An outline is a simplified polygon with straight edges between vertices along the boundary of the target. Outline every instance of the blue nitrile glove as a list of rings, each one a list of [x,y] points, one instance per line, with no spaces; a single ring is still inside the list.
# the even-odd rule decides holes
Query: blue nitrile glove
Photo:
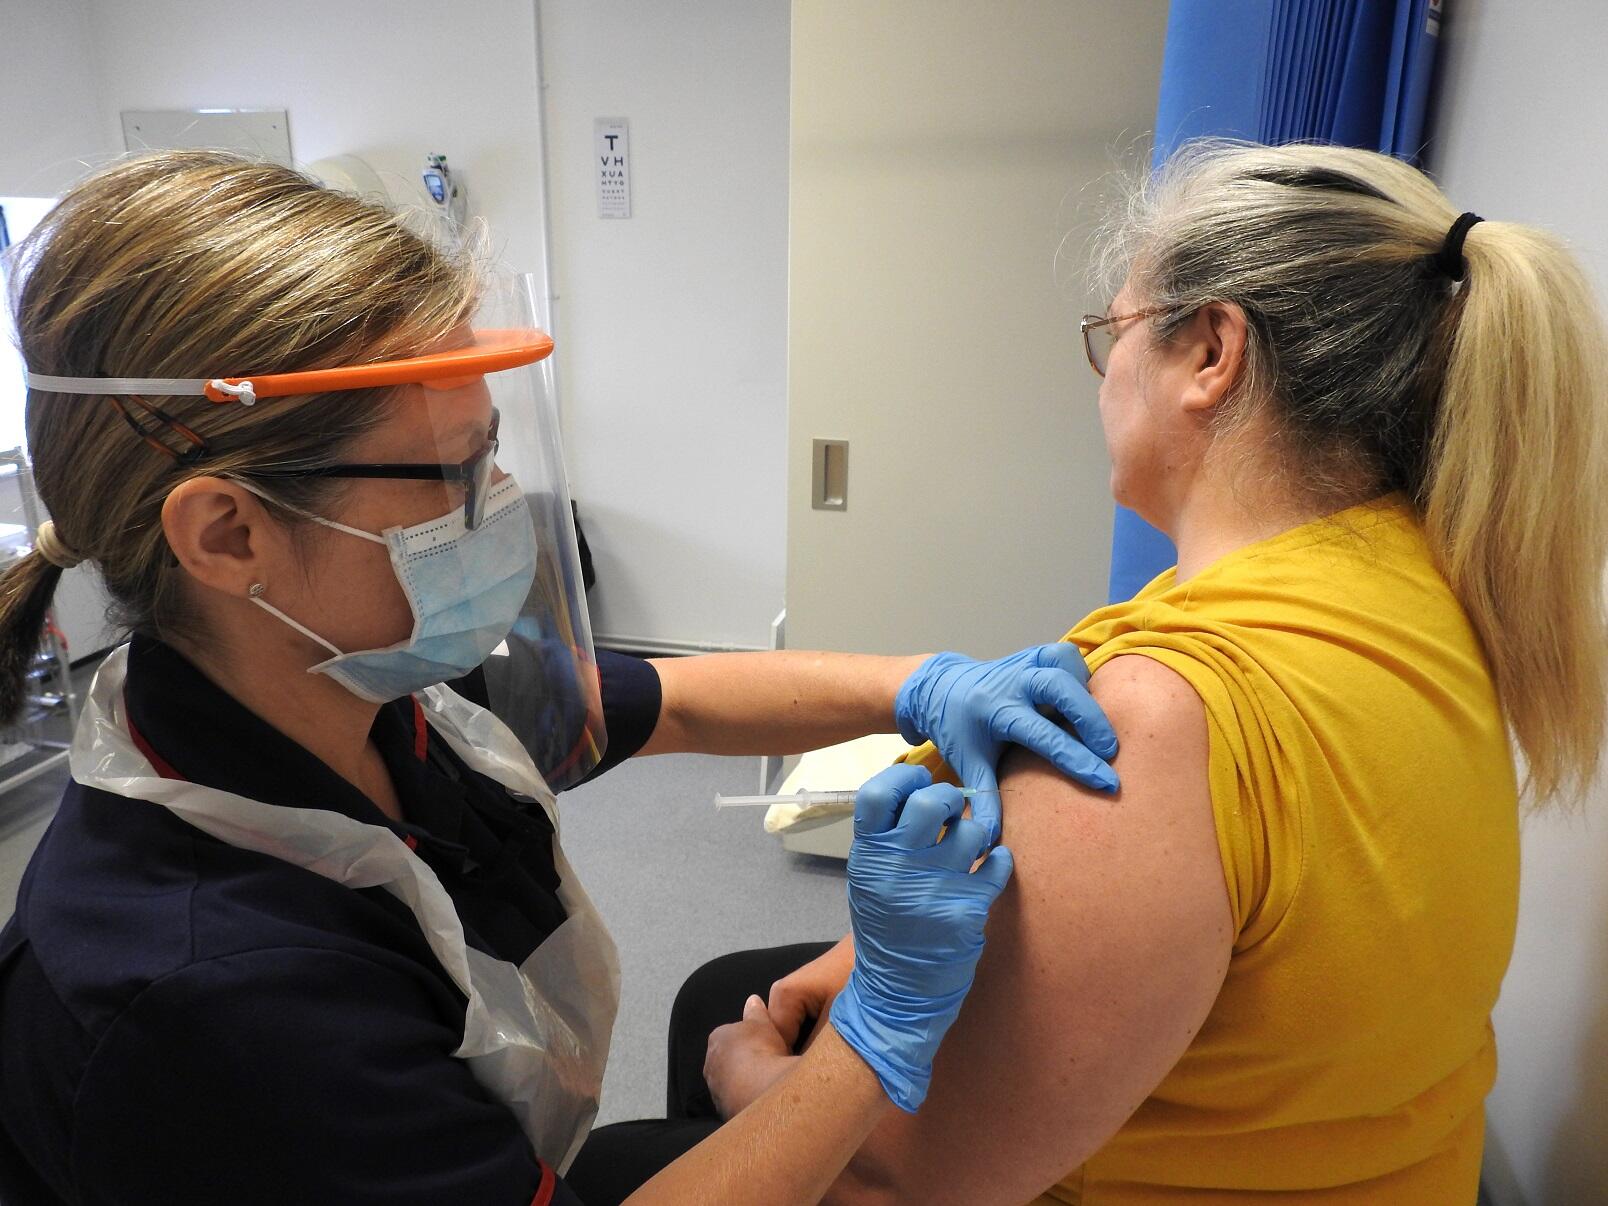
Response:
[[[991,839],[998,841],[1000,810],[995,767],[1006,743],[1023,745],[1066,775],[1092,788],[1115,791],[1118,776],[1106,762],[1117,753],[1117,738],[1105,715],[1087,689],[1088,670],[1077,647],[1065,642],[1033,647],[994,662],[980,662],[950,651],[932,656],[905,680],[896,695],[894,713],[901,736],[912,744],[931,739],[965,786],[980,790],[971,800],[973,816],[990,826]],[[1052,708],[1073,725],[1076,737],[1040,713],[1040,706]]]
[[[966,801],[952,784],[932,786],[928,770],[901,764],[877,774],[860,789],[855,804],[854,839],[848,862],[848,891],[855,948],[854,970],[831,1007],[831,1024],[869,1065],[896,1106],[913,1113],[926,1097],[934,1056],[970,988],[983,945],[986,914],[1007,883],[1014,863],[1007,847],[995,847],[975,873],[969,869],[990,843],[983,823],[960,817]]]

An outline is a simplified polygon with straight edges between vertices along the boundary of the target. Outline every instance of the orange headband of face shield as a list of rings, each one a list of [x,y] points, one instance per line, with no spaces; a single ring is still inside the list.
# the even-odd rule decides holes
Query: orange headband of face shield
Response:
[[[438,389],[457,388],[490,373],[528,365],[550,356],[554,341],[537,328],[477,329],[470,344],[446,351],[364,365],[205,379],[61,377],[28,372],[28,386],[54,392],[105,395],[170,396],[203,395],[215,403],[239,402],[251,406],[257,399],[415,383]]]

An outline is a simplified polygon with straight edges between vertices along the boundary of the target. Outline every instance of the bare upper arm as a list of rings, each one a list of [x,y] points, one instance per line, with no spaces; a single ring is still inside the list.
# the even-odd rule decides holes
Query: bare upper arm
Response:
[[[892,1115],[875,1133],[827,1200],[835,1202],[1000,1202],[1019,1206],[1073,1170],[1112,1135],[1179,1059],[1208,1012],[1226,974],[1233,936],[1208,787],[1205,707],[1184,678],[1149,657],[1115,657],[1091,678],[1091,689],[1119,734],[1121,791],[1115,798],[1078,787],[1029,754],[1016,751],[1001,764],[1005,839],[1016,857],[1014,880],[991,914],[975,986],[939,1054],[930,1096],[918,1115]]]

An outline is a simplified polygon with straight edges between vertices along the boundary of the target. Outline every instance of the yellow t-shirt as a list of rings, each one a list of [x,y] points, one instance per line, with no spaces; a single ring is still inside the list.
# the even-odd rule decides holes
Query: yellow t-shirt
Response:
[[[1209,780],[1219,848],[1237,935],[1225,983],[1197,1037],[1161,1084],[1101,1150],[1038,1201],[1098,1206],[1255,1202],[1434,1206],[1475,1202],[1483,1136],[1483,1103],[1497,1068],[1490,1016],[1512,949],[1519,886],[1516,771],[1489,671],[1474,629],[1439,571],[1410,505],[1391,495],[1235,551],[1180,585],[1167,570],[1131,600],[1095,611],[1069,634],[1093,670],[1119,654],[1151,656],[1187,679],[1205,703],[1209,734]]]

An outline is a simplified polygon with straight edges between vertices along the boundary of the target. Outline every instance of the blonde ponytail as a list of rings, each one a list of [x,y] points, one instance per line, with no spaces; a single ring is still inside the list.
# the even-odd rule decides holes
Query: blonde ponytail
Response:
[[[1608,352],[1591,287],[1575,261],[1556,239],[1539,229],[1488,221],[1471,230],[1464,251],[1469,267],[1445,376],[1425,495],[1425,524],[1449,581],[1482,638],[1507,718],[1527,762],[1531,794],[1538,799],[1576,800],[1594,776],[1604,739],[1608,697],[1603,590],[1603,551],[1608,542],[1608,454],[1602,408],[1608,397]]]

